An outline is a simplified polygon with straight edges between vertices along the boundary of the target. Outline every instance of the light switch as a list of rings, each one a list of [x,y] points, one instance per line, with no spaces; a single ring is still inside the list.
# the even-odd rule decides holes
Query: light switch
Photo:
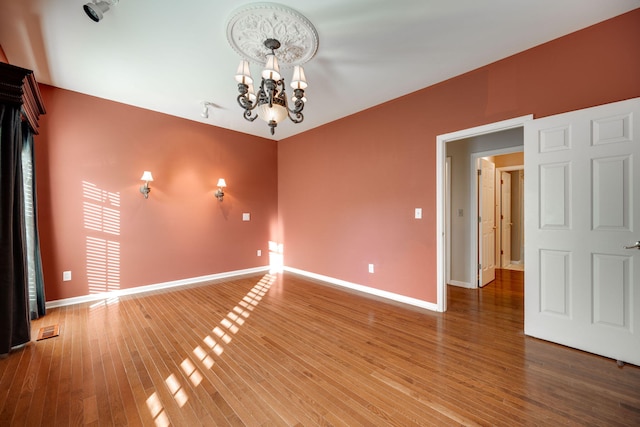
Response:
[[[64,271],[63,274],[63,281],[71,281],[72,277],[71,271]]]
[[[374,273],[374,264],[368,264],[368,272],[370,273]]]
[[[250,221],[250,213],[243,213],[242,218],[243,221]]]
[[[422,219],[422,208],[415,208],[415,219]]]

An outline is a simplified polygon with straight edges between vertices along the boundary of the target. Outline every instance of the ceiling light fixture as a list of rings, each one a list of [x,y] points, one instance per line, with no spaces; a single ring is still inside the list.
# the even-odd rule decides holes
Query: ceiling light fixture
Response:
[[[258,3],[244,6],[234,12],[227,25],[227,37],[230,44],[243,58],[235,75],[239,93],[237,101],[243,110],[243,117],[252,123],[258,116],[267,123],[273,136],[278,124],[287,117],[294,123],[300,123],[304,120],[303,111],[306,101],[304,91],[308,86],[302,65],[315,56],[318,44],[318,36],[314,27],[304,16],[293,10],[281,5],[270,3]],[[280,72],[280,62],[284,67],[289,66],[293,67],[293,76],[290,85],[293,90],[293,96],[289,101],[285,89],[285,81]],[[257,93],[254,92],[253,81],[250,70],[250,62],[264,64]]]
[[[306,100],[304,96],[304,90],[307,86],[303,68],[299,64],[295,66],[293,79],[290,86],[294,89],[293,102],[293,108],[289,108],[289,104],[285,90],[285,83],[281,75],[277,57],[274,51],[280,48],[281,44],[278,40],[270,38],[264,42],[265,47],[271,51],[267,56],[267,61],[261,75],[262,79],[258,92],[254,95],[252,85],[253,81],[247,60],[242,60],[235,78],[238,83],[239,94],[237,98],[239,105],[245,110],[243,116],[249,121],[254,121],[258,116],[267,123],[273,136],[277,124],[287,117],[294,123],[300,123],[305,119],[302,113]],[[253,114],[253,110],[257,108],[257,114]]]
[[[83,9],[89,18],[95,22],[99,22],[103,18],[103,14],[107,12],[111,6],[113,6],[117,4],[119,0],[115,0],[99,1],[94,0],[93,2],[88,3],[83,6]]]

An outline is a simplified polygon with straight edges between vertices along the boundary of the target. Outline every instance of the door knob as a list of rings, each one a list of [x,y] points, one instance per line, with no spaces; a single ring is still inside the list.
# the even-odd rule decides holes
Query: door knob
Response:
[[[639,249],[640,251],[640,241],[638,241],[632,246],[624,246],[625,249]]]

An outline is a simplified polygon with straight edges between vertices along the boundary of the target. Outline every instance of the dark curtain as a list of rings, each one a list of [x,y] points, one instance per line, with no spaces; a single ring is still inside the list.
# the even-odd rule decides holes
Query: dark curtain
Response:
[[[35,156],[34,151],[34,138],[33,133],[28,123],[23,120],[22,125],[23,145],[21,157],[25,206],[24,212],[26,235],[29,307],[31,320],[36,319],[46,314],[44,282],[41,260],[38,227]]]
[[[0,106],[0,355],[5,355],[14,347],[30,342],[30,316],[28,302],[28,281],[26,247],[26,235],[24,221],[24,199],[21,155],[23,146],[21,111],[19,106],[4,104]]]

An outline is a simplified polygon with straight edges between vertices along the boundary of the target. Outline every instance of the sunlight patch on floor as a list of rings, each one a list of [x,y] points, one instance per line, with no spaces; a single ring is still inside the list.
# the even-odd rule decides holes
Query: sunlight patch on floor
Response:
[[[211,330],[214,337],[206,334],[202,341],[208,350],[199,345],[194,348],[192,352],[194,359],[206,369],[209,370],[213,368],[215,362],[212,356],[221,356],[228,345],[232,342],[233,336],[238,333],[251,313],[267,293],[272,284],[276,281],[277,277],[271,274],[266,274],[258,282],[219,323]],[[164,427],[170,425],[170,421],[165,413],[164,408],[157,394],[154,392],[147,400],[147,405],[157,427]],[[183,407],[189,399],[187,392],[180,383],[176,375],[170,374],[164,381],[179,407]],[[182,361],[181,366],[184,376],[190,380],[194,387],[198,387],[204,379],[203,374],[188,356]]]
[[[152,416],[157,427],[166,427],[170,425],[169,420],[165,413],[164,408],[161,403],[158,397],[156,391],[147,399],[146,403],[151,415]]]

